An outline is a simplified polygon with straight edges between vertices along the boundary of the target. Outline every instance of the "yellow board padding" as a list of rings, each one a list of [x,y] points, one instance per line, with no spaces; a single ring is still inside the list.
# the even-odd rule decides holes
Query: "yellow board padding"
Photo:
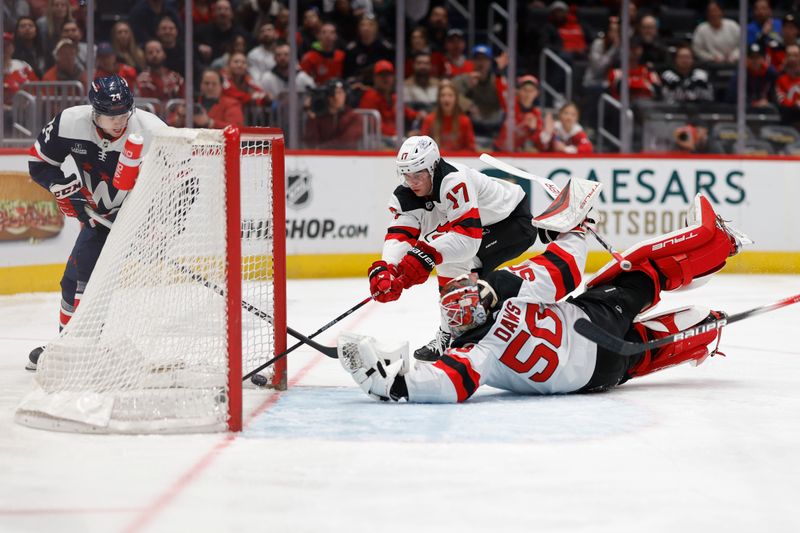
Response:
[[[326,254],[324,255],[296,255],[287,257],[287,276],[291,279],[354,277],[366,277],[368,267],[381,257],[377,254]],[[60,290],[59,283],[64,270],[64,264],[0,267],[0,294],[12,294],[28,292],[51,292]],[[749,252],[745,251],[728,261],[723,273],[784,274],[800,274],[800,252]],[[609,261],[609,256],[606,252],[594,251],[589,253],[586,270],[593,273]],[[260,279],[266,272],[268,263],[264,257],[252,257],[245,260],[245,267],[250,263],[251,275]],[[515,264],[538,253],[527,253],[503,265]]]
[[[60,291],[60,281],[65,268],[65,264],[36,265],[7,267],[0,268],[0,294],[12,294],[30,292],[47,292]]]
[[[381,257],[377,254],[349,254],[345,255],[332,254],[328,255],[299,255],[287,257],[287,277],[292,278],[322,278],[366,276],[370,265]],[[800,252],[744,252],[728,260],[723,272],[728,273],[753,273],[800,274]],[[611,259],[610,255],[603,251],[592,251],[588,254],[586,272],[595,272]],[[531,252],[501,265],[506,266],[518,263],[542,252]]]

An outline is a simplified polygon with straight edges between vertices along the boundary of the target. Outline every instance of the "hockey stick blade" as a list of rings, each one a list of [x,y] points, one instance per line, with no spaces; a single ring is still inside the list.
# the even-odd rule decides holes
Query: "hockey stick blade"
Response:
[[[578,319],[574,326],[576,332],[600,346],[614,353],[625,356],[634,355],[645,351],[689,338],[748,318],[800,302],[800,293],[773,303],[757,307],[710,322],[703,323],[699,325],[656,340],[642,343],[631,342],[612,335],[597,325],[584,318]]]
[[[320,328],[309,336],[308,339],[312,339],[345,318],[372,300],[374,296],[369,296]],[[253,370],[244,375],[242,381],[245,381],[254,375],[277,362],[285,357],[290,353],[305,343],[303,340],[295,344],[281,353],[270,359]],[[336,356],[338,359],[338,352]]]

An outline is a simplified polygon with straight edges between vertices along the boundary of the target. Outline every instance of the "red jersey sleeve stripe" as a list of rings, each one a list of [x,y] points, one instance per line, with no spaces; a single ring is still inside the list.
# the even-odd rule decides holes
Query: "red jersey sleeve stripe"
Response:
[[[433,365],[444,371],[454,385],[457,395],[458,402],[462,402],[468,399],[476,390],[480,382],[480,375],[474,371],[469,360],[447,353]]]
[[[472,208],[462,215],[456,219],[449,223],[453,225],[457,225],[465,223],[467,220],[471,219],[478,222],[480,228],[481,222],[479,208]]]
[[[544,267],[547,271],[555,288],[555,299],[559,300],[575,289],[577,285],[575,280],[566,261],[548,249],[542,254],[530,261]]]
[[[478,227],[466,227],[459,225],[453,227],[453,232],[458,233],[474,239],[481,240],[482,238],[482,228]]]
[[[411,241],[418,239],[421,230],[413,227],[393,226],[388,228],[385,240]]]
[[[547,247],[547,250],[552,252],[564,261],[569,269],[573,282],[574,287],[576,287],[580,284],[582,277],[581,269],[579,268],[574,256],[563,249],[554,242]]]
[[[471,238],[480,240],[482,237],[482,224],[479,211],[477,208],[472,208],[456,220],[450,223],[453,231]]]

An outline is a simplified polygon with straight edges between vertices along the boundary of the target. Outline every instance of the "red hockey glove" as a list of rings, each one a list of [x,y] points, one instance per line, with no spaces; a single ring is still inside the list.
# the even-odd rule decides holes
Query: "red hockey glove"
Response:
[[[415,285],[423,283],[427,280],[434,267],[442,261],[441,255],[432,247],[422,241],[418,241],[417,246],[409,250],[398,265],[398,271],[400,272],[404,288],[408,288]]]
[[[403,289],[402,282],[398,279],[399,275],[397,269],[394,265],[389,265],[384,261],[375,261],[368,270],[370,285],[370,291],[376,301],[383,303],[394,301],[399,299]]]
[[[86,205],[92,209],[96,209],[96,205],[94,202],[91,194],[77,175],[72,174],[61,182],[51,184],[49,188],[55,197],[59,209],[65,216],[75,218],[86,224],[90,223],[91,219],[85,210]]]

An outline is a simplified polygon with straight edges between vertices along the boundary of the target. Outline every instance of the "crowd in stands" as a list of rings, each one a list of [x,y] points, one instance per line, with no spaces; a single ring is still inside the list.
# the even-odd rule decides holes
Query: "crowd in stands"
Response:
[[[194,32],[193,70],[196,99],[190,106],[183,103],[185,63],[183,27],[185,2],[181,0],[136,0],[133,7],[118,0],[98,0],[95,21],[97,45],[90,51],[85,40],[86,4],[78,0],[4,0],[4,107],[9,111],[15,94],[28,81],[77,81],[86,86],[89,53],[94,56],[94,77],[117,73],[171,125],[184,125],[189,112],[196,127],[221,128],[228,124],[287,126],[288,81],[293,73],[302,111],[300,137],[305,148],[361,149],[371,120],[379,115],[381,147],[397,146],[394,2],[379,0],[299,0],[298,33],[288,36],[289,13],[286,0],[198,0],[191,3]],[[608,124],[598,124],[598,106],[604,93],[619,100],[624,81],[620,61],[621,39],[620,0],[520,1],[516,72],[508,73],[508,55],[488,44],[486,15],[489,0],[476,0],[476,45],[468,50],[465,20],[442,0],[407,2],[406,62],[403,70],[404,134],[430,134],[445,151],[505,150],[511,141],[514,151],[588,153],[597,148],[599,129],[614,132],[618,118],[611,114]],[[739,55],[738,0],[700,2],[641,0],[630,3],[629,95],[635,113],[636,149],[652,149],[645,137],[654,122],[674,124],[658,149],[693,152],[730,149],[714,143],[714,122],[729,116],[737,97],[736,65]],[[800,0],[750,1],[747,34],[747,105],[763,122],[798,129],[800,112]],[[572,67],[573,101],[549,97],[544,108],[542,79],[563,93],[568,73],[551,67],[540,73],[539,55],[546,47]],[[298,71],[290,74],[291,38],[296,45]],[[506,102],[508,82],[516,83],[516,102]],[[505,116],[513,112],[513,131],[508,131]]]

